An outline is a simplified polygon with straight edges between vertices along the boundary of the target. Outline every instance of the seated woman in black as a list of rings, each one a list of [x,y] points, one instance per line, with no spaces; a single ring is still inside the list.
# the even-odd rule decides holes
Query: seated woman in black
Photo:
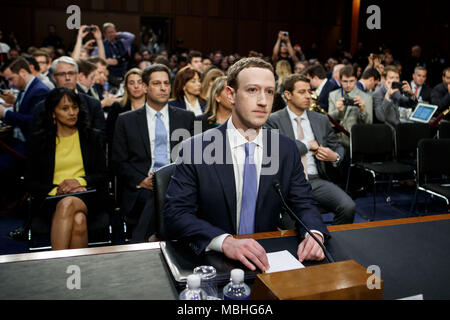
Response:
[[[227,97],[225,89],[227,85],[227,76],[223,76],[216,79],[213,84],[211,88],[211,92],[204,115],[202,115],[196,118],[196,121],[202,121],[202,130],[203,132],[209,129],[217,127],[224,123],[228,120],[231,115],[232,111],[232,104]]]
[[[87,114],[82,106],[78,95],[65,87],[52,90],[45,101],[45,111],[40,114],[37,125],[38,130],[32,135],[29,141],[29,157],[27,167],[26,180],[33,199],[32,214],[51,220],[51,244],[53,250],[81,248],[87,247],[88,243],[87,224],[87,215],[93,215],[104,208],[106,196],[106,162],[104,148],[100,134],[93,130],[89,129]],[[76,193],[85,191],[89,189],[96,189],[96,193],[88,195],[77,195]],[[44,200],[56,196],[67,195],[58,201]]]
[[[186,66],[177,73],[174,81],[172,93],[173,99],[169,101],[169,105],[173,107],[177,107],[183,109],[193,112],[197,116],[202,115],[205,109],[206,103],[200,96],[201,92],[201,77],[200,73],[191,67]]]

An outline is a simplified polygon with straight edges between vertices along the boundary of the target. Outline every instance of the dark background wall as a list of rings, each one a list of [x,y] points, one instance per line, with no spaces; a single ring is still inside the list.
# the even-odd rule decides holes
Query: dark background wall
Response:
[[[314,41],[318,44],[322,57],[326,57],[334,51],[337,39],[343,39],[345,47],[350,48],[352,17],[352,0],[336,0],[332,1],[318,0],[91,0],[2,0],[0,26],[3,31],[14,30],[26,48],[30,45],[40,45],[47,32],[47,24],[54,23],[67,45],[74,42],[75,32],[67,30],[66,25],[67,18],[66,9],[69,5],[76,4],[82,8],[82,24],[94,23],[101,26],[105,21],[112,21],[116,23],[118,30],[127,30],[138,35],[142,17],[161,17],[170,19],[169,44],[174,46],[176,39],[183,38],[185,47],[208,52],[219,49],[227,53],[239,53],[245,56],[251,49],[270,55],[279,30],[289,30],[293,44],[300,43],[306,50]],[[438,47],[448,54],[449,50],[449,16],[447,8],[447,1],[393,1],[361,0],[359,24],[359,40],[363,42],[368,49],[374,50],[383,44],[390,46],[399,58],[408,53],[411,45],[417,43],[423,46],[425,55],[431,55],[434,47]],[[366,26],[367,17],[366,8],[372,4],[380,5],[382,17],[382,30],[368,30]]]

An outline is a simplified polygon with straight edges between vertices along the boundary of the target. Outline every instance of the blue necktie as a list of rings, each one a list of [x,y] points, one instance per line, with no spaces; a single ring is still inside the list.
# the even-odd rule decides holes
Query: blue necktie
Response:
[[[254,143],[245,143],[245,156],[244,173],[242,193],[242,202],[240,219],[239,234],[250,234],[254,233],[255,219],[255,214],[257,198],[257,172],[255,163],[254,159],[254,155],[256,144]]]
[[[154,159],[154,163],[153,170],[155,171],[169,163],[168,159],[167,148],[167,134],[166,129],[164,123],[161,118],[162,115],[159,111],[156,115],[155,138]]]

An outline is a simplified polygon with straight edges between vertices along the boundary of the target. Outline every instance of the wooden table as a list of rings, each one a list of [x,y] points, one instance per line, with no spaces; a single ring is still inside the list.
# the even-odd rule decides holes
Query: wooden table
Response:
[[[0,299],[60,299],[176,299],[177,293],[160,251],[160,242],[144,244],[45,252],[0,256],[0,283],[9,290],[0,290]],[[386,229],[392,235],[396,228],[404,226],[424,226],[431,227],[426,223],[443,223],[447,225],[450,219],[450,214],[442,215],[374,222],[328,227],[332,236],[328,249],[338,256],[337,261],[348,260],[342,253],[348,254],[351,258],[367,268],[364,261],[368,260],[377,262],[378,257],[373,257],[372,248],[361,249],[357,247],[358,243],[347,244],[342,240],[350,234],[360,233],[358,240],[368,234]],[[99,273],[99,276],[90,275],[91,286],[78,296],[76,290],[70,292],[61,286],[66,285],[62,281],[68,277],[64,270],[60,270],[63,265],[79,263],[92,273]],[[385,294],[388,293],[387,299],[395,299],[404,297],[399,295],[415,293],[416,288],[411,289],[408,284],[404,291],[398,291],[399,284],[395,283],[399,274],[397,269],[398,265],[390,266],[390,256],[379,262],[382,266],[382,277],[385,282]],[[297,235],[295,231],[278,231],[253,235],[249,238],[258,239],[289,237]],[[425,254],[418,249],[417,256],[412,247],[412,255],[411,259],[418,258],[417,268],[427,269],[427,264],[423,260],[419,261]],[[439,259],[450,268],[450,260],[445,258],[448,254],[448,248]],[[49,285],[49,290],[39,293],[32,289],[44,285]],[[148,288],[159,286],[166,289],[163,294],[158,290],[153,291]],[[414,268],[414,261],[401,261],[401,263]],[[446,275],[439,275],[444,284],[450,278]],[[34,268],[38,268],[48,273],[48,279]],[[104,274],[105,270],[113,274],[105,278]],[[429,295],[436,298],[433,294],[438,294],[431,291]],[[340,248],[345,245],[349,252]],[[55,287],[54,281],[62,283]],[[395,286],[389,294],[390,285]],[[103,286],[101,290],[91,287]],[[410,240],[409,236],[405,236],[404,241]],[[58,279],[58,275],[53,275],[57,270],[60,274]],[[392,243],[393,249],[398,244]],[[426,272],[433,272],[430,267]],[[390,248],[386,248],[387,255]],[[138,263],[133,262],[137,259]]]

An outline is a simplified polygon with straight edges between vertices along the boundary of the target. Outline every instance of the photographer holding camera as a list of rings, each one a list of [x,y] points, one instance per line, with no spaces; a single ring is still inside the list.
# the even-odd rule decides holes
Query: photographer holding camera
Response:
[[[77,60],[87,58],[81,56],[82,50],[86,50],[90,55],[96,47],[98,47],[98,56],[106,60],[105,50],[102,39],[102,34],[98,26],[94,25],[88,26],[83,24],[78,31],[77,41],[72,54],[72,59]],[[83,44],[83,40],[89,35],[93,35],[94,39],[89,40]]]
[[[280,60],[287,60],[291,65],[291,70],[294,70],[296,62],[299,62],[299,58],[297,56],[296,51],[300,51],[301,53],[301,48],[297,47],[295,51],[292,45],[289,35],[288,31],[279,31],[278,38],[276,43],[273,49],[272,60],[274,66]]]
[[[408,109],[412,109],[416,106],[418,101],[407,81],[400,82],[400,77],[398,69],[393,66],[387,66],[384,70],[382,77],[383,83],[384,85],[377,89],[373,96],[374,110],[376,118],[380,122],[389,124],[394,126],[400,123],[400,119],[406,119],[409,112]]]
[[[329,98],[329,115],[340,121],[341,125],[350,133],[353,125],[358,124],[371,124],[373,121],[373,104],[372,97],[356,87],[357,80],[355,74],[355,70],[351,65],[347,65],[340,70],[340,75],[342,87],[330,93]],[[338,135],[340,140],[344,146],[349,147],[350,144],[349,139],[345,134],[339,133]]]

